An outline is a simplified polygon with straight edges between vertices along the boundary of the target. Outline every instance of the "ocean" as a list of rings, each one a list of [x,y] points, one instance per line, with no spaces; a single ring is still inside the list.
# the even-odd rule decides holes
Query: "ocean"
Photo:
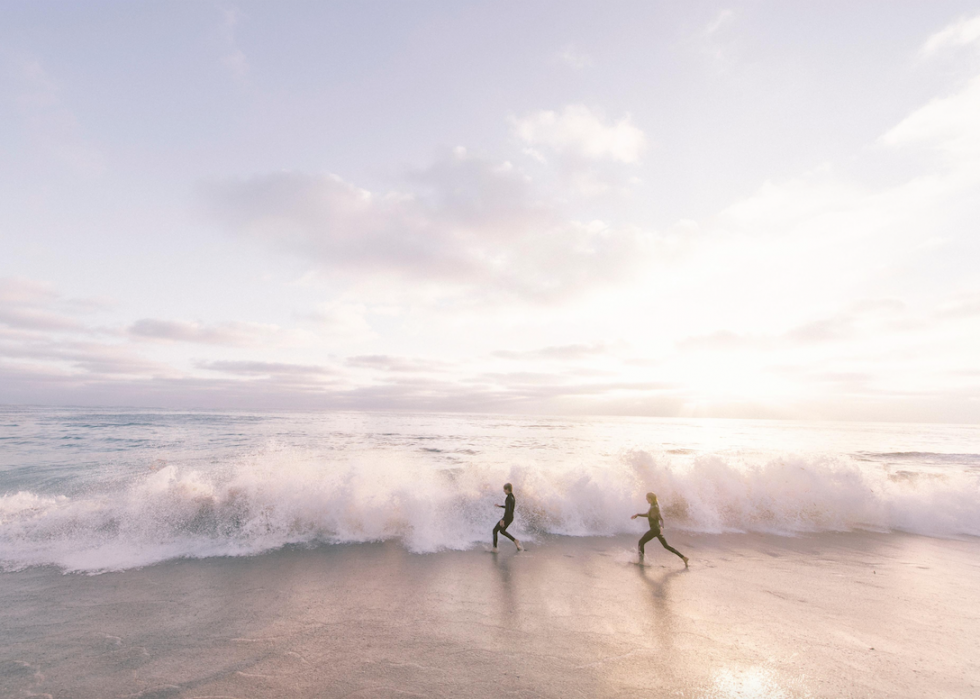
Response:
[[[0,407],[0,566],[9,571],[40,564],[86,573],[128,569],[177,558],[257,555],[289,545],[309,546],[394,541],[413,553],[469,549],[487,542],[504,481],[513,483],[520,504],[514,528],[530,542],[543,535],[606,536],[635,531],[629,515],[645,508],[645,492],[657,492],[668,529],[704,533],[754,532],[791,535],[809,532],[867,530],[943,537],[980,536],[980,426],[676,419],[532,417],[393,413],[273,413]]]
[[[974,426],[388,413],[273,413],[22,407],[0,407],[0,697],[184,699],[411,697],[686,697],[698,699],[912,698],[980,697],[980,564],[980,428]],[[646,492],[658,493],[668,542],[690,558],[690,569],[653,540],[641,562],[634,547],[647,522],[629,517],[645,510]],[[510,529],[527,547],[520,553],[507,541],[494,554],[489,542],[506,481],[513,484],[518,510]]]

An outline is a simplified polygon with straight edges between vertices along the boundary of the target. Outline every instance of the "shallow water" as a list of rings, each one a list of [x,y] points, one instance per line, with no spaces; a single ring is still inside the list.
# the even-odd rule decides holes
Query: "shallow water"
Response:
[[[173,558],[260,554],[289,544],[310,545],[393,540],[415,553],[467,549],[485,541],[499,510],[502,482],[513,481],[519,504],[513,531],[529,541],[547,534],[587,536],[636,532],[628,516],[644,508],[644,493],[657,491],[669,530],[692,532],[760,532],[784,534],[865,529],[951,537],[980,535],[980,426],[628,418],[559,418],[391,413],[273,413],[0,407],[0,563],[6,571],[51,564],[70,571],[99,572],[137,567]]]

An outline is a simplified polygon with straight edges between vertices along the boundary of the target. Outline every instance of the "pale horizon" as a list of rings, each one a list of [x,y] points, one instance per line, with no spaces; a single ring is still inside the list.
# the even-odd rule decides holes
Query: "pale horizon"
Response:
[[[397,3],[308,5],[246,3],[6,5],[0,14],[0,405],[308,411],[320,409],[953,423],[980,423],[980,16],[971,2],[942,2],[818,7],[774,3],[616,4]]]

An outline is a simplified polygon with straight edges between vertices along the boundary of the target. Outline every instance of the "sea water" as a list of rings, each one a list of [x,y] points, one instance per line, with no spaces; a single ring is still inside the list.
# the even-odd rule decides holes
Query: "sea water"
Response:
[[[41,565],[91,573],[140,567],[170,559],[257,555],[289,545],[312,546],[395,540],[413,553],[468,549],[486,543],[503,501],[502,483],[513,482],[518,504],[513,531],[529,542],[553,536],[603,536],[638,531],[629,515],[645,510],[645,493],[657,492],[668,530],[706,533],[763,532],[790,536],[808,532],[869,530],[941,537],[980,536],[980,426],[930,425],[602,417],[597,418],[401,413],[273,413],[116,409],[0,407],[0,568],[10,571]]]

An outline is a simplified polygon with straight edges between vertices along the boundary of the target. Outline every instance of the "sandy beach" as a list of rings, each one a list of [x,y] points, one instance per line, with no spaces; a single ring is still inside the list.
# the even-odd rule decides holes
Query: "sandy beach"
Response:
[[[409,553],[394,543],[290,549],[256,557],[173,561],[146,568],[91,576],[38,568],[0,575],[0,694],[11,697],[381,697],[404,696],[449,697],[971,697],[980,692],[980,611],[977,606],[980,543],[894,534],[851,533],[790,537],[755,535],[693,536],[675,533],[668,539],[693,559],[690,571],[653,542],[644,567],[632,564],[632,537],[542,539],[518,555],[507,543],[497,555],[481,550],[420,555]]]

